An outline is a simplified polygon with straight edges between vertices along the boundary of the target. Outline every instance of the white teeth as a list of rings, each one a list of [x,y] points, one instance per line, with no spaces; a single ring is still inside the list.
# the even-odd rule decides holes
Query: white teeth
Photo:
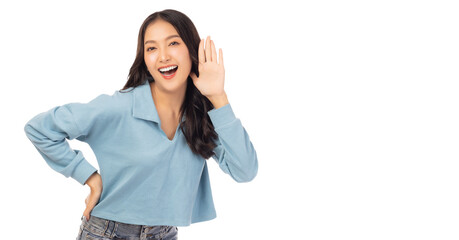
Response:
[[[161,72],[165,72],[169,71],[178,67],[179,66],[169,66],[171,67],[164,68],[160,68],[159,71]]]

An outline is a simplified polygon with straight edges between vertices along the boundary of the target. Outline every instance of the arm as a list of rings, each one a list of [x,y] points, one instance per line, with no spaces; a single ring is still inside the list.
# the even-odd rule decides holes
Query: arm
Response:
[[[71,149],[66,139],[72,140],[76,138],[81,141],[84,140],[99,113],[101,108],[100,104],[102,97],[100,96],[89,103],[71,103],[55,107],[47,111],[36,115],[25,124],[24,129],[26,135],[50,167],[54,170],[62,174],[66,177],[71,177],[84,186],[89,177],[98,170],[85,159],[81,150]]]
[[[219,108],[208,111],[208,114],[218,135],[218,138],[216,142],[217,145],[214,150],[215,154],[213,157],[223,171],[228,174],[237,182],[248,182],[254,179],[258,171],[258,162],[256,152],[252,144],[246,131],[242,125],[240,120],[236,118],[230,104],[229,103]]]

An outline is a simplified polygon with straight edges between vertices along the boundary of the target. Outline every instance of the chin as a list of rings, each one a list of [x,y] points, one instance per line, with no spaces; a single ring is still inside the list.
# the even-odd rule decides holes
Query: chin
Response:
[[[187,83],[187,78],[183,79],[185,77],[175,76],[174,78],[170,79],[165,79],[161,77],[163,76],[153,76],[155,83],[161,85],[163,89],[165,89],[169,91],[175,91],[181,89],[182,87],[186,87]],[[182,78],[182,80],[178,80],[181,78]]]

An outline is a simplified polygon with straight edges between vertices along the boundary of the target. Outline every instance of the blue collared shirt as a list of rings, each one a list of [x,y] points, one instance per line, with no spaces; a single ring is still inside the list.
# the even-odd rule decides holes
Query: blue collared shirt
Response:
[[[70,148],[67,140],[76,139],[88,143],[97,159],[103,184],[103,190],[99,201],[92,211],[90,215],[125,223],[144,225],[160,225],[187,226],[193,223],[214,219],[216,216],[209,179],[206,159],[192,152],[178,126],[171,141],[160,127],[160,121],[151,92],[149,82],[145,81],[143,85],[120,92],[116,90],[113,95],[102,94],[87,103],[70,103],[50,109],[37,115],[27,122],[24,129],[27,136],[50,167],[66,177],[71,177],[83,185],[86,181],[97,169],[87,161],[80,150]],[[211,109],[208,113],[218,137],[214,151],[217,154],[212,157],[223,171],[238,182],[249,182],[257,175],[258,163],[256,152],[246,131],[228,103],[217,109]]]

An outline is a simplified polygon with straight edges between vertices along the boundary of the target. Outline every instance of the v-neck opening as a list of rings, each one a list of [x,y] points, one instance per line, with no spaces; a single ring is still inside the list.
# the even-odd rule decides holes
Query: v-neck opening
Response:
[[[161,127],[161,121],[159,121],[158,126],[162,134],[166,139],[167,141],[171,143],[175,142],[175,141],[178,136],[176,135],[178,135],[180,131],[179,132],[180,126],[180,122],[179,124],[176,128],[175,133],[174,131],[174,135],[172,139],[169,139],[166,133],[165,132]]]

